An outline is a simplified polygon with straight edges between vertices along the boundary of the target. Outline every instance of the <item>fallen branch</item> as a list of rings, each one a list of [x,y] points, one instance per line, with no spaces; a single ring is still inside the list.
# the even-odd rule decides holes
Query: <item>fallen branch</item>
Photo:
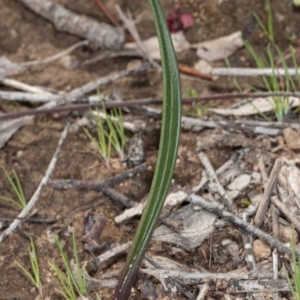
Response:
[[[132,242],[128,242],[128,243],[123,244],[112,249],[106,252],[95,258],[92,262],[94,265],[98,267],[101,263],[128,249],[131,246]]]
[[[89,182],[77,180],[53,180],[52,183],[53,188],[57,190],[62,190],[73,189],[90,191],[92,190],[101,191],[106,188],[115,185],[140,173],[147,170],[149,166],[145,163],[144,163],[132,169],[128,170],[109,179],[98,183],[93,182]]]
[[[182,104],[189,105],[199,102],[234,99],[265,97],[270,96],[282,96],[287,97],[289,96],[300,97],[300,92],[263,92],[259,93],[248,93],[242,94],[238,93],[226,94],[219,94],[207,96],[203,96],[194,98],[182,98]],[[94,104],[85,103],[87,104],[74,105],[66,107],[53,107],[54,105],[49,107],[45,105],[36,110],[30,110],[22,112],[0,115],[0,121],[18,118],[25,116],[29,116],[43,114],[47,114],[59,112],[87,110],[91,107],[102,107],[102,103]],[[149,68],[149,64],[146,64],[138,68],[128,71],[123,71],[115,75],[112,75],[98,80],[98,86],[93,86],[86,91],[86,87],[80,94],[78,91],[82,90],[85,86],[74,90],[60,98],[66,100],[62,104],[65,102],[73,102],[80,99],[85,93],[90,92],[98,87],[123,77],[138,73]],[[109,103],[105,106],[108,108],[125,107],[130,107],[146,105],[154,105],[161,104],[162,100],[148,100],[122,101],[117,101],[113,103]],[[288,126],[299,126],[299,124],[285,123],[276,122],[280,128]],[[264,124],[275,124],[266,122],[260,122]],[[212,127],[214,124],[210,121],[209,121]],[[203,124],[207,121],[202,120]]]
[[[260,202],[254,219],[254,223],[256,227],[261,227],[262,224],[265,218],[265,217],[270,201],[274,186],[277,180],[277,177],[281,168],[283,163],[283,159],[282,158],[278,158],[275,162],[273,168],[266,184],[266,188],[265,188],[262,201]]]
[[[53,24],[58,31],[67,32],[96,43],[99,46],[104,49],[112,49],[119,50],[125,41],[125,34],[123,29],[119,27],[113,27],[104,23],[99,23],[92,19],[85,16],[76,14],[63,7],[62,5],[55,3],[49,0],[18,0],[38,15],[53,23]]]
[[[290,287],[288,281],[284,279],[270,279],[248,280],[243,280],[231,279],[228,283],[228,290],[226,290],[230,293],[252,293],[265,292],[272,291],[276,292],[281,291],[290,291]]]
[[[0,100],[14,101],[29,102],[34,103],[49,102],[53,100],[58,100],[61,96],[60,94],[40,93],[32,93],[8,91],[0,91]],[[99,102],[99,95],[92,95],[82,99],[85,101],[91,103]],[[75,98],[70,100],[74,102],[78,99]]]
[[[141,269],[140,272],[146,274],[153,276],[157,278],[164,279],[171,278],[169,277],[180,279],[183,283],[191,285],[194,285],[203,283],[203,280],[218,280],[222,279],[226,280],[233,279],[240,280],[249,278],[249,274],[245,273],[238,274],[218,273],[210,273],[190,272],[165,269],[154,269],[148,268],[146,269]]]
[[[214,214],[236,225],[247,232],[252,234],[258,237],[263,240],[267,243],[272,247],[277,248],[277,250],[286,254],[290,255],[292,254],[292,250],[279,241],[273,238],[258,228],[244,221],[230,213],[224,209],[224,205],[219,204],[215,202],[209,202],[203,199],[202,197],[192,194],[188,196],[187,201],[192,203],[203,208],[209,212]]]
[[[145,70],[149,68],[149,64],[145,64],[137,68],[127,71],[127,70],[102,78],[100,78],[92,82],[86,84],[78,88],[73,89],[71,92],[60,96],[58,99],[53,100],[34,110],[35,113],[29,115],[25,113],[26,114],[19,113],[18,118],[23,117],[23,118],[6,122],[0,122],[0,148],[3,147],[8,139],[22,126],[24,125],[26,121],[31,119],[32,115],[39,114],[39,111],[43,109],[49,109],[61,105],[71,101],[75,98],[81,97],[85,94],[90,92],[98,88],[99,86],[107,84],[116,80],[120,78],[134,74]],[[1,117],[6,116],[5,114],[0,116],[0,121],[6,120],[10,118],[5,118],[1,120]]]

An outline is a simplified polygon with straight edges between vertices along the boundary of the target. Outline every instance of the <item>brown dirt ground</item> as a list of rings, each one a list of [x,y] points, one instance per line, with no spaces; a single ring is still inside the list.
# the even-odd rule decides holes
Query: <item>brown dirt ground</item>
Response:
[[[17,1],[7,0],[0,0],[0,55],[4,55],[13,61],[22,62],[38,59],[52,55],[79,41],[77,37],[56,31],[51,24],[30,11]],[[56,114],[37,117],[21,128],[0,152],[0,164],[8,170],[17,169],[27,200],[33,194],[49,163],[66,120],[65,115]],[[241,0],[224,1],[219,6],[216,1],[207,0],[179,1],[161,0],[165,11],[172,9],[178,3],[184,12],[193,12],[197,18],[196,24],[187,33],[187,37],[191,42],[203,41],[245,28],[251,18],[253,11],[260,12],[263,18],[264,1],[255,0],[251,1]],[[100,240],[112,246],[132,240],[138,222],[137,218],[120,226],[115,225],[112,218],[122,212],[123,208],[114,204],[111,200],[96,192],[56,191],[48,184],[44,189],[35,209],[37,215],[48,219],[57,218],[75,209],[103,198],[103,203],[94,209],[95,213],[103,212],[109,219]],[[14,77],[20,81],[61,91],[68,91],[100,77],[125,69],[131,58],[118,58],[105,60],[95,64],[73,70],[67,70],[58,62],[36,68],[29,72]],[[95,181],[102,181],[125,170],[124,166],[117,165],[110,173],[96,155],[92,154],[91,145],[81,129],[77,132],[69,134],[64,144],[52,178],[74,179]],[[44,284],[44,293],[52,299],[60,299],[57,289],[58,283],[49,265],[49,259],[60,260],[56,247],[48,242],[47,235],[48,230],[62,230],[68,226],[74,227],[78,243],[79,256],[82,261],[91,259],[91,255],[85,252],[80,241],[83,234],[83,219],[89,210],[85,210],[54,225],[34,223],[23,223],[19,229],[35,239],[40,265],[41,278]],[[28,240],[20,234],[14,233],[0,245],[0,299],[35,299],[38,293],[16,267],[14,261],[17,260],[29,267],[27,248],[29,244]],[[161,76],[152,71],[143,75],[122,79],[100,89],[103,94],[111,94],[117,90],[125,98],[161,97]],[[199,182],[202,168],[195,152],[197,134],[189,132],[182,132],[180,154],[174,177],[176,184],[190,188]],[[292,8],[290,0],[272,0],[276,41],[283,50],[287,49],[293,34],[299,34],[299,14]],[[119,3],[123,9],[129,9],[135,17],[144,12],[142,20],[138,26],[141,36],[145,38],[152,36],[154,32],[150,10],[147,1],[130,0],[106,1],[109,10],[114,11],[114,4]],[[119,184],[115,188],[133,200],[139,201],[149,190],[153,171],[149,170],[132,179]],[[231,80],[219,80],[214,83],[207,83],[200,80],[183,79],[183,92],[189,87],[196,89],[200,95],[210,94],[214,92],[230,92],[235,90]],[[178,261],[193,266],[199,265],[208,268],[209,246],[208,241],[194,252],[172,256],[167,245],[163,248],[166,255]],[[56,0],[72,10],[104,22],[108,22],[93,1]],[[143,139],[146,145],[146,160],[155,157],[158,144],[159,130],[143,133]],[[214,149],[207,153],[215,168],[225,162],[231,154],[231,150]],[[96,46],[81,47],[73,53],[80,61],[92,58],[101,52]],[[245,50],[240,50],[229,59],[232,66],[251,65],[252,63]],[[19,104],[0,101],[0,110],[7,112],[23,110],[36,106],[24,103]],[[258,29],[249,37],[257,47],[266,45],[266,40]],[[111,268],[119,270],[126,257],[122,254],[100,271],[105,272]],[[0,206],[1,216],[14,216],[17,212],[13,207],[1,202]],[[10,187],[0,171],[0,195],[9,195]],[[195,57],[194,53],[188,52],[180,55],[179,60],[192,66]],[[99,292],[103,299],[111,299],[113,290],[104,289]],[[67,243],[65,248],[71,254],[71,236],[62,235],[62,239]],[[226,231],[216,232],[215,247],[219,247],[217,240],[231,231],[228,227]],[[219,292],[209,294],[210,299],[223,299]],[[132,299],[141,299],[137,284]],[[219,265],[212,266],[211,271],[222,270]],[[216,66],[224,66],[224,62],[216,62]],[[181,294],[175,299],[186,299]],[[221,106],[217,102],[210,106]],[[236,239],[233,231],[231,237]],[[203,135],[209,134],[204,130]],[[164,299],[171,299],[167,295]],[[184,108],[185,112],[190,108]],[[4,90],[8,89],[0,86]]]

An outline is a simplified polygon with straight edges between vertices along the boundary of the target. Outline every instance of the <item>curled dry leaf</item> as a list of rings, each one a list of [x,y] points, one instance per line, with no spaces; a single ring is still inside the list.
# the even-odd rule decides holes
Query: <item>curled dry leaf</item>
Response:
[[[208,41],[203,42],[192,45],[192,48],[197,49],[197,54],[199,57],[208,61],[213,61],[223,59],[228,57],[234,53],[240,48],[244,45],[242,37],[242,33],[240,30],[229,35]]]
[[[160,53],[158,40],[157,36],[155,36],[143,41],[143,43],[145,50],[149,53],[149,57],[152,59],[160,60]],[[171,34],[172,42],[173,42],[174,48],[177,53],[181,52],[190,48],[190,44],[186,39],[183,32],[179,31]],[[124,49],[131,49],[139,51],[139,49],[136,43],[132,42],[124,44]]]
[[[250,99],[248,103],[247,103],[235,108],[221,109],[210,109],[210,111],[218,114],[228,116],[232,115],[237,116],[244,116],[257,114],[259,112],[261,113],[271,111],[274,109],[274,102],[272,97],[267,97],[265,98],[257,98],[251,101]],[[295,97],[289,97],[289,105],[292,107],[296,107],[300,105],[300,99]]]
[[[194,210],[192,205],[187,205],[174,212],[170,217],[174,220],[183,223],[183,229],[178,233],[166,226],[162,225],[155,230],[153,237],[153,241],[159,241],[171,243],[181,247],[189,251],[193,251],[196,247],[200,246],[205,239],[209,236],[214,229],[214,225],[216,218],[214,215],[210,214],[203,210]]]

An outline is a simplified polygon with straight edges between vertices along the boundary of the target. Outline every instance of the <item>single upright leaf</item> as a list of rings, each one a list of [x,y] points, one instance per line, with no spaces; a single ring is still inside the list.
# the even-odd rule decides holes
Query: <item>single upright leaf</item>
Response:
[[[180,80],[175,52],[162,8],[158,0],[149,0],[153,14],[158,38],[160,46],[161,58],[163,73],[164,92],[163,99],[163,115],[159,150],[157,163],[148,200],[142,217],[131,249],[114,295],[115,300],[128,299],[132,287],[136,278],[141,263],[148,245],[151,239],[157,221],[165,200],[173,175],[176,159],[180,134],[181,114],[181,95]]]

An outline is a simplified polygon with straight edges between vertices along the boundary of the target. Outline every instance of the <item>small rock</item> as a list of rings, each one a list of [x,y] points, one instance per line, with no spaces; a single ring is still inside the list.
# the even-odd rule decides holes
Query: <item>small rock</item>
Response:
[[[232,181],[227,187],[228,189],[233,190],[237,190],[241,191],[247,187],[250,184],[251,180],[251,176],[247,174],[241,174]]]
[[[287,145],[290,149],[295,150],[300,149],[300,133],[289,127],[285,129],[284,129],[283,133],[284,137],[285,140]]]
[[[77,121],[78,126],[79,126],[81,127],[90,125],[90,122],[88,118],[87,117],[83,117]]]
[[[260,240],[258,239],[253,242],[253,250],[255,257],[264,258],[264,259],[268,258],[271,254],[271,250],[269,246]]]
[[[285,226],[280,224],[279,227],[279,237],[281,242],[286,243],[291,243],[292,237],[293,228],[288,226]],[[297,231],[295,229],[293,234],[294,236],[294,245],[296,245],[299,241],[299,235]]]
[[[67,56],[63,56],[59,61],[62,66],[66,69],[68,70],[72,70],[76,69],[79,65],[79,59],[78,61],[77,57],[70,55],[65,55]]]
[[[205,60],[204,59],[200,59],[199,61],[195,63],[194,67],[195,69],[203,74],[208,74],[210,75],[212,71],[213,67]]]
[[[79,127],[77,123],[74,123],[70,125],[69,129],[69,133],[75,134],[76,133],[79,131]]]
[[[142,60],[138,59],[134,59],[130,61],[129,61],[126,67],[127,72],[128,71],[139,67],[142,65]]]
[[[82,127],[90,125],[90,121],[86,117],[82,117],[82,118],[78,120],[70,126],[69,131],[71,133],[77,133],[80,127]]]
[[[126,163],[128,167],[132,167],[137,166],[143,163],[145,159],[144,143],[141,137],[141,132],[137,132],[139,133],[134,134],[130,141],[130,143],[127,156]]]
[[[19,160],[24,154],[24,151],[20,150],[18,151],[17,151],[16,155]]]

